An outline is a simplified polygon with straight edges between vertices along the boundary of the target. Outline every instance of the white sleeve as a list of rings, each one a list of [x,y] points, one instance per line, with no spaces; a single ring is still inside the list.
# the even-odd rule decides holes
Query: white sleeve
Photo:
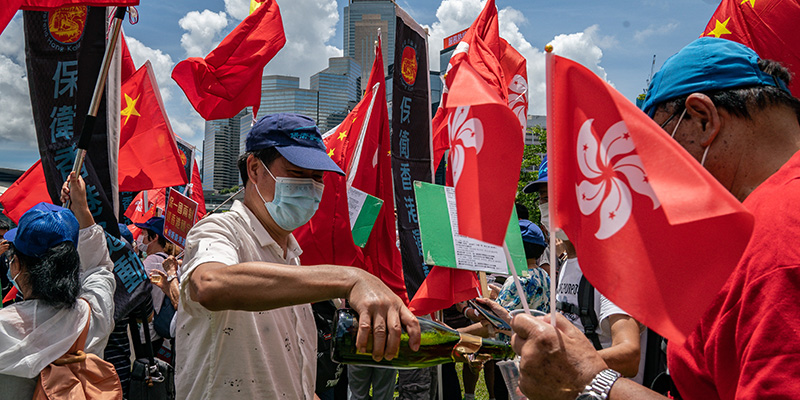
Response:
[[[92,310],[92,318],[86,346],[86,351],[102,356],[108,337],[114,326],[114,303],[113,299],[116,283],[113,272],[113,266],[106,243],[105,233],[100,225],[95,224],[89,227],[80,230],[78,247],[81,263],[81,270],[80,274],[81,286],[80,297],[89,302]]]
[[[191,299],[189,292],[189,282],[192,274],[199,265],[210,262],[216,262],[228,265],[234,265],[239,263],[238,244],[234,235],[235,229],[226,219],[225,214],[219,216],[213,215],[202,220],[190,230],[186,243],[185,253],[180,280],[180,301],[185,311],[194,316],[202,315],[209,312],[206,308]]]

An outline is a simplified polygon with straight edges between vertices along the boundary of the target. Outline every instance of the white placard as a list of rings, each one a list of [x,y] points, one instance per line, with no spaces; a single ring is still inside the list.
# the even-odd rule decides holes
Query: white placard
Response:
[[[462,269],[508,275],[509,271],[504,252],[502,247],[494,245],[469,237],[459,235],[455,193],[454,187],[445,187],[445,193],[453,237],[456,259],[456,264],[457,268]]]
[[[347,192],[349,215],[351,229],[353,229],[357,219],[362,210],[368,195],[363,191],[351,186]]]

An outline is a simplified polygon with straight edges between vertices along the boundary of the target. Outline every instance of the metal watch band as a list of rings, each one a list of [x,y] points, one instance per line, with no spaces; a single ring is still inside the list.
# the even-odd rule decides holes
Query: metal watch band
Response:
[[[620,373],[612,369],[605,369],[597,374],[591,382],[578,397],[579,399],[591,396],[590,398],[596,398],[606,400],[614,383],[621,375]]]

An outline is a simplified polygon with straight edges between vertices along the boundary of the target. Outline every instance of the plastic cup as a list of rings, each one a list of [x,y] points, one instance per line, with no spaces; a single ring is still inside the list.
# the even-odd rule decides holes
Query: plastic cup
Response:
[[[150,276],[150,281],[154,284],[160,284],[162,280],[162,276],[158,274],[154,274]]]
[[[512,360],[501,361],[496,364],[500,370],[507,387],[510,400],[527,400],[527,398],[521,391],[519,387],[520,372],[519,371],[519,357],[516,357]]]
[[[548,315],[547,314],[547,313],[537,310],[534,309],[530,310],[530,314],[535,317]],[[510,312],[510,314],[513,321],[514,316],[525,313],[525,309],[517,309]]]

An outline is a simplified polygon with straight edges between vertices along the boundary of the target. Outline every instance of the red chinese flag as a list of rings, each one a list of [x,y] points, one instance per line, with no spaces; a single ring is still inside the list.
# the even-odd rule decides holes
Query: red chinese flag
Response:
[[[0,197],[0,202],[4,208],[3,213],[17,224],[23,214],[32,207],[41,202],[51,203],[51,199],[48,192],[44,174],[40,160],[39,160],[31,167],[7,189]]]
[[[0,34],[2,32],[14,16],[22,4],[24,0],[5,0],[8,2],[1,7],[0,8]]]
[[[136,71],[136,69],[133,61],[126,41],[124,36],[121,31],[120,34],[121,58],[121,82],[126,82]]]
[[[706,27],[701,36],[712,36],[742,43],[755,51],[763,58],[779,61],[793,73],[794,78],[788,87],[796,97],[800,92],[800,61],[800,36],[797,32],[796,26],[800,18],[800,1],[764,0],[722,0]]]
[[[192,192],[190,198],[198,203],[197,216],[196,215],[197,220],[203,218],[207,213],[207,211],[202,188],[202,182],[196,160],[193,160],[193,167],[192,178],[191,180],[193,184]]]
[[[753,225],[753,216],[695,160],[653,121],[617,91],[586,68],[570,60],[553,55],[547,64],[550,74],[548,108],[549,128],[548,153],[551,200],[555,198],[552,225],[563,229],[575,246],[585,276],[599,291],[632,316],[671,341],[682,342],[699,321],[702,315],[735,266],[749,240]]]
[[[172,73],[172,77],[182,89],[197,112],[206,120],[230,118],[248,106],[252,107],[257,115],[261,92],[261,79],[264,67],[284,45],[286,41],[278,5],[275,0],[266,0],[253,13],[246,18],[213,50],[204,59],[193,57],[178,63]]]
[[[422,316],[447,308],[458,302],[469,300],[481,296],[478,290],[479,284],[475,272],[451,268],[434,266],[427,276],[409,304],[409,308],[415,315]]]
[[[121,89],[123,94],[119,151],[119,190],[133,192],[157,188],[185,185],[188,181],[175,141],[175,138],[165,112],[155,78],[152,73],[149,60],[130,78],[123,84]]]
[[[378,277],[407,304],[408,300],[403,276],[401,256],[396,242],[390,149],[390,136],[382,53],[378,44],[365,96],[332,134],[326,137],[326,145],[332,158],[347,173],[345,177],[330,173],[326,174],[325,181],[326,186],[320,206],[312,221],[294,234],[305,251],[301,257],[305,264],[330,263],[358,266]],[[349,176],[353,187],[385,201],[363,250],[353,243],[347,204],[347,182]],[[357,145],[363,129],[364,134],[360,150]]]

